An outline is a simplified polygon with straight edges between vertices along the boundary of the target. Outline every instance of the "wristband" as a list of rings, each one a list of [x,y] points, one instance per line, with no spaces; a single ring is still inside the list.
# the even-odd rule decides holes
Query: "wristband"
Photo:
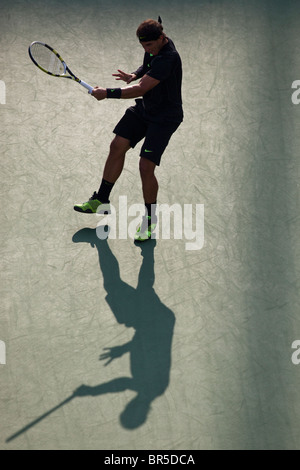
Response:
[[[120,99],[122,93],[121,88],[111,89],[112,88],[108,88],[106,89],[107,93],[107,98],[111,98]]]

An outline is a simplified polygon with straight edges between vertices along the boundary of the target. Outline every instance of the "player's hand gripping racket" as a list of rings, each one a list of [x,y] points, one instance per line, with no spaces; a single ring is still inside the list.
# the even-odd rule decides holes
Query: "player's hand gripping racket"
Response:
[[[28,49],[29,55],[35,65],[43,71],[48,74],[57,77],[67,78],[75,81],[80,84],[87,89],[91,94],[94,87],[93,87],[81,80],[73,74],[64,61],[61,57],[53,48],[46,44],[41,42],[36,41],[32,42]]]

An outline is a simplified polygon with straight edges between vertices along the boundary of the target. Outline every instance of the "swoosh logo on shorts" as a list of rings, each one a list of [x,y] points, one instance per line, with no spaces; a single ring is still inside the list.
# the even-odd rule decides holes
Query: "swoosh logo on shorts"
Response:
[[[145,149],[145,153],[148,153],[153,152],[153,151]]]

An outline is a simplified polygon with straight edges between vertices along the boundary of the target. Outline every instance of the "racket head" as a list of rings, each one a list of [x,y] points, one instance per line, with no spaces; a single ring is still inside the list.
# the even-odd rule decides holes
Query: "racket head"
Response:
[[[72,78],[72,79],[76,78],[68,68],[66,64],[60,55],[50,46],[42,42],[38,41],[33,41],[30,45],[28,49],[29,55],[34,64],[40,69],[46,73],[53,76],[59,77]]]

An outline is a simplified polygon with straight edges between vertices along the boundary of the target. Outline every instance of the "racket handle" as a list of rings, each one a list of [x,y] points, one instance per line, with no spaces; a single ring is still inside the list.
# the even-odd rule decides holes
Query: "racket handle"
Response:
[[[79,83],[87,89],[88,89],[90,94],[91,94],[94,88],[95,87],[93,87],[89,85],[85,82],[82,80],[81,79]]]

